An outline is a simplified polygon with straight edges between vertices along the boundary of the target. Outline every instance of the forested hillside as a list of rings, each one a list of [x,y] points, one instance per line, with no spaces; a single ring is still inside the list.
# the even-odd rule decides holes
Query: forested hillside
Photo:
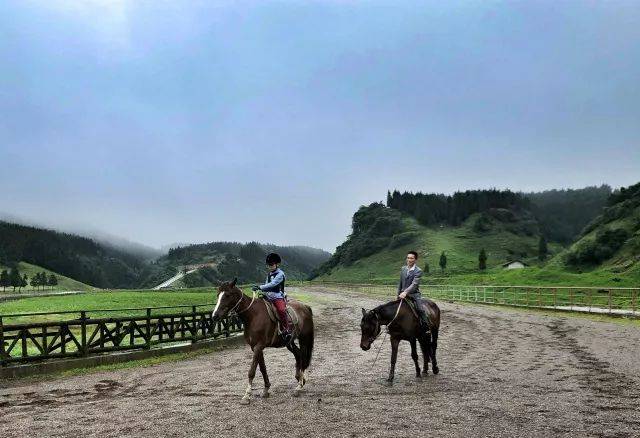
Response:
[[[142,278],[149,274],[149,266],[138,257],[111,247],[101,245],[91,239],[71,234],[5,222],[0,222],[0,265],[12,265],[21,261],[42,267],[86,284],[103,288],[122,288],[138,286]]]
[[[205,286],[237,277],[241,283],[263,281],[266,274],[265,265],[265,257],[270,252],[276,252],[280,254],[283,260],[283,267],[289,279],[294,280],[306,279],[312,271],[331,256],[328,252],[314,248],[302,246],[280,246],[255,242],[244,244],[236,242],[212,242],[209,243],[189,245],[170,249],[167,255],[157,260],[154,264],[161,275],[146,280],[146,286],[152,286],[171,276],[181,267],[189,265],[207,265],[180,280],[181,285],[188,287]]]
[[[580,237],[562,256],[562,262],[568,267],[578,269],[588,269],[603,265],[617,272],[624,272],[633,269],[637,269],[640,265],[640,183],[627,188],[623,188],[611,194],[607,202],[607,206],[601,214],[585,227]]]

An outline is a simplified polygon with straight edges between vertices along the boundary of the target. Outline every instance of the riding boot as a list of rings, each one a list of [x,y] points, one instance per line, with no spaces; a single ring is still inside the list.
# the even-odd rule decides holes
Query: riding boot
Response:
[[[416,311],[419,317],[419,321],[420,331],[426,334],[430,331],[430,326],[428,317],[419,302],[419,300],[414,300],[413,302],[415,306]]]

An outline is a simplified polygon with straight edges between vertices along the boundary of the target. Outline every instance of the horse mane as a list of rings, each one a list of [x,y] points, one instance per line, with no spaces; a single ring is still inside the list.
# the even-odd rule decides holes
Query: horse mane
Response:
[[[371,310],[371,312],[378,316],[382,316],[384,312],[383,311],[393,304],[397,303],[397,300],[393,300],[395,301],[390,301],[386,303],[380,305]]]

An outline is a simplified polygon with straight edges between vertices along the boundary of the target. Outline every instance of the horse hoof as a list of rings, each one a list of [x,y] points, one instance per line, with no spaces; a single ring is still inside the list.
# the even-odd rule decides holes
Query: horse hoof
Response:
[[[422,377],[427,377],[429,374],[428,370],[423,370],[422,373]]]
[[[269,398],[270,396],[270,395],[269,391],[265,390],[262,394],[262,398]]]
[[[435,374],[439,374],[439,369],[436,365],[434,368],[433,366],[433,373]]]
[[[243,405],[249,405],[250,403],[250,398],[246,397],[244,397],[240,400],[240,404]]]
[[[383,385],[389,387],[393,386],[393,380],[391,380],[387,379],[383,384],[385,384]]]

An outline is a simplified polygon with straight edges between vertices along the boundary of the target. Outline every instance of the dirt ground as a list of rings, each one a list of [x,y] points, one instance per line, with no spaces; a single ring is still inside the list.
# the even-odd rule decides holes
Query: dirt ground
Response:
[[[265,354],[273,392],[269,399],[261,399],[262,380],[259,371],[254,382],[254,397],[250,406],[240,406],[251,352],[247,347],[199,356],[185,361],[39,381],[0,383],[0,436],[102,437],[255,436],[331,437],[388,436],[638,436],[640,429],[640,328],[633,326],[560,315],[549,316],[510,309],[441,303],[442,315],[439,348],[440,374],[416,380],[407,342],[401,345],[394,387],[382,386],[388,370],[390,348],[386,340],[376,364],[372,367],[379,341],[367,353],[359,350],[361,306],[370,308],[382,302],[368,298],[341,295],[319,289],[304,292],[315,294],[316,347],[305,390],[299,398],[291,397],[295,386],[293,357],[285,349],[267,350]]]

